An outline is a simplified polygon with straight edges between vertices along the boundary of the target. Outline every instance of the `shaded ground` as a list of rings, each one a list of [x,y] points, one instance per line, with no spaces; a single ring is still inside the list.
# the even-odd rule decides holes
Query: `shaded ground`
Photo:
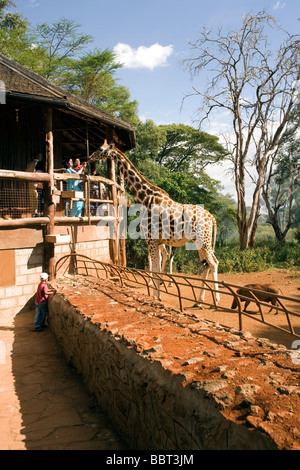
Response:
[[[117,450],[126,448],[119,440],[115,433],[108,424],[93,398],[87,391],[77,374],[68,366],[52,333],[48,329],[42,332],[32,332],[34,311],[16,316],[13,327],[0,327],[0,345],[1,349],[0,366],[0,450]]]

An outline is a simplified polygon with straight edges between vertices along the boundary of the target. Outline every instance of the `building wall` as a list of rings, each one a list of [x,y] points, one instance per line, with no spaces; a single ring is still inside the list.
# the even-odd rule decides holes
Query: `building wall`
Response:
[[[11,325],[15,315],[25,309],[27,304],[29,309],[32,304],[30,300],[33,296],[36,290],[43,268],[43,256],[44,250],[42,244],[33,247],[23,248],[17,248],[9,250],[0,250],[0,269],[6,271],[7,275],[5,278],[2,276],[0,288],[0,319],[1,325]],[[5,264],[8,258],[9,252],[10,264]]]
[[[0,230],[0,326],[11,326],[15,315],[24,311],[34,308],[34,296],[40,279],[40,275],[44,270],[44,255],[45,245],[43,242],[43,232],[41,228],[37,229],[22,228],[18,229]],[[94,259],[109,262],[109,240],[105,239],[96,239],[96,232],[88,227],[78,227],[77,234],[76,251]],[[71,247],[69,243],[56,243],[54,253],[56,262],[63,256],[70,253]]]

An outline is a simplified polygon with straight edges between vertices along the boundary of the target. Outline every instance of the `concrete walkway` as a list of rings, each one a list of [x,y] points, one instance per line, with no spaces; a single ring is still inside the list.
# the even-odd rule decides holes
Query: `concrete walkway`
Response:
[[[126,445],[122,443],[108,424],[93,397],[89,394],[78,376],[68,365],[54,336],[48,329],[42,332],[33,332],[32,327],[35,312],[31,311],[16,316],[12,327],[0,326],[0,450],[121,450],[126,449]]]

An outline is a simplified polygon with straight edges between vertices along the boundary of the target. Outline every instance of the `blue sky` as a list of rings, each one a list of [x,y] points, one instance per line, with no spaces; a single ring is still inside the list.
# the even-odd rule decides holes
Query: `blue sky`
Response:
[[[189,56],[189,41],[197,39],[202,26],[215,27],[221,25],[225,28],[237,29],[241,26],[242,18],[245,13],[256,13],[265,8],[278,19],[281,24],[292,34],[300,31],[300,13],[299,0],[214,0],[210,1],[204,0],[114,0],[110,1],[104,0],[16,0],[17,11],[21,12],[33,25],[43,22],[51,23],[63,17],[73,20],[81,25],[82,32],[91,35],[95,41],[88,48],[113,49],[127,53],[121,57],[126,64],[124,68],[118,71],[117,76],[121,83],[129,89],[132,98],[139,102],[139,114],[142,119],[153,119],[157,124],[177,122],[190,123],[195,119],[195,112],[199,103],[193,98],[186,100],[181,110],[183,96],[191,91],[192,85],[189,73],[181,66],[181,60]]]
[[[185,100],[182,108],[182,98],[191,91],[193,83],[188,71],[184,70],[181,64],[182,59],[189,57],[190,49],[189,42],[199,38],[202,27],[215,28],[222,26],[225,30],[240,29],[243,17],[247,13],[255,14],[264,9],[274,16],[289,33],[298,35],[300,28],[300,11],[299,0],[123,0],[35,0],[15,0],[17,10],[33,25],[44,22],[50,24],[63,17],[70,19],[81,25],[82,33],[91,35],[95,41],[88,48],[112,49],[121,53],[120,59],[125,65],[116,75],[120,83],[128,88],[132,98],[139,102],[139,115],[142,120],[151,119],[157,124],[180,123],[196,125],[196,112],[200,104],[195,97]],[[206,124],[205,130],[216,135],[222,131],[222,121]],[[211,175],[219,179],[224,170],[214,168]],[[225,191],[233,192],[233,183],[225,179]],[[198,80],[197,87],[201,86]]]

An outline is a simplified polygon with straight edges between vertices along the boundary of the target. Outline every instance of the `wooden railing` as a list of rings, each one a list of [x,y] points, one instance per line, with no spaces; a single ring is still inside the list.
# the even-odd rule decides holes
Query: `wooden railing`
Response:
[[[54,224],[69,223],[96,223],[105,219],[106,215],[95,215],[91,210],[91,205],[97,205],[106,204],[114,209],[108,212],[117,214],[118,200],[114,195],[119,195],[121,191],[121,187],[116,182],[100,176],[96,176],[62,173],[53,173],[55,187],[52,191],[50,203],[54,203],[56,207],[54,214]],[[1,194],[0,207],[0,227],[8,226],[13,227],[25,226],[30,224],[39,225],[45,225],[49,223],[49,215],[47,211],[47,203],[44,207],[43,213],[35,214],[30,214],[30,191],[35,191],[34,186],[41,182],[46,187],[50,182],[50,173],[26,172],[6,170],[0,170],[0,190]],[[84,208],[81,217],[67,217],[65,214],[65,202],[84,201]],[[81,179],[83,188],[82,197],[68,197],[64,187],[68,181],[75,181]],[[99,184],[99,198],[91,197],[91,184]],[[106,187],[106,193],[104,197],[102,185]],[[112,216],[107,214],[108,220],[112,220]],[[112,188],[116,189],[114,192]]]
[[[52,165],[53,158],[50,158],[51,168],[50,173],[30,172],[25,172],[10,170],[0,170],[0,188],[6,188],[11,199],[7,199],[1,211],[1,202],[3,205],[3,197],[0,201],[0,229],[5,227],[14,228],[29,226],[46,226],[44,231],[46,244],[45,257],[45,264],[49,272],[50,280],[54,275],[55,256],[53,248],[47,240],[53,239],[55,225],[96,224],[102,221],[109,223],[116,237],[109,236],[109,254],[112,262],[117,263],[120,258],[121,264],[126,265],[126,253],[125,240],[118,240],[119,222],[119,196],[124,195],[124,182],[121,187],[115,180],[115,168],[112,161],[108,167],[109,179],[99,176],[81,175],[73,173],[62,173],[54,171]],[[82,197],[76,197],[64,198],[64,184],[71,180],[81,180],[83,187]],[[84,202],[83,212],[80,216],[68,217],[65,212],[65,204],[68,199],[70,204],[79,199]],[[42,183],[44,195],[44,201],[42,213],[36,213],[36,200],[35,187],[38,183]],[[100,205],[104,203],[112,209],[110,214],[95,215],[91,213],[91,203]],[[91,197],[91,187],[92,183],[99,184],[99,198]],[[102,197],[101,184],[107,188],[107,197]],[[18,206],[18,210],[13,213],[12,208]],[[17,200],[12,198],[19,195]],[[15,194],[18,186],[19,192]]]

